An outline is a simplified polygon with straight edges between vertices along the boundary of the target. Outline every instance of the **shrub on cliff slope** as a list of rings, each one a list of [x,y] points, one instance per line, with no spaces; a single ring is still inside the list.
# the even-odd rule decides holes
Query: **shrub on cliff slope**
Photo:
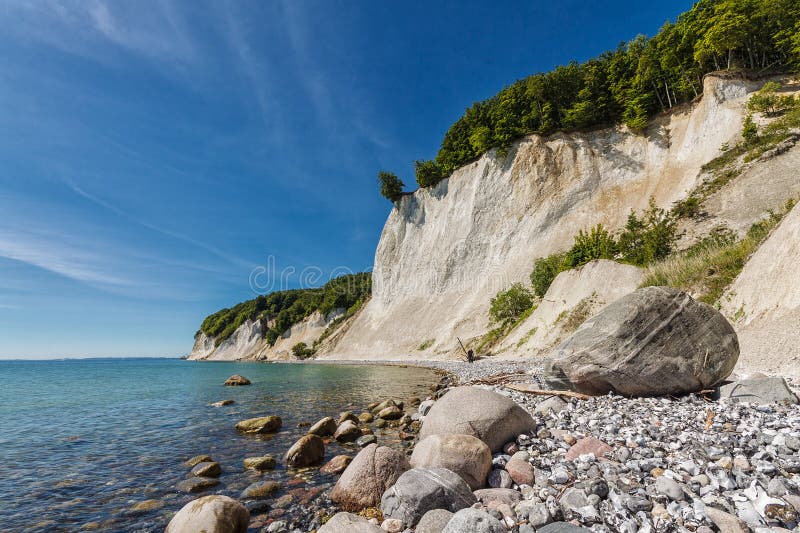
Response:
[[[525,286],[520,283],[515,283],[509,289],[500,292],[491,300],[489,313],[491,322],[497,324],[504,324],[513,323],[529,309],[533,306],[533,296],[530,291]]]
[[[400,180],[396,174],[382,170],[378,172],[378,179],[381,195],[393,202],[395,202],[401,198],[403,194],[404,183]]]

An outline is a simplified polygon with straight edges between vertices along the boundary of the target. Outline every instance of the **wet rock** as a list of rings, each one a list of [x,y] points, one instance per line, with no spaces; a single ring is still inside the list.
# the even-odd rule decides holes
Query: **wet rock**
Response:
[[[379,429],[383,429],[383,428],[387,427],[388,423],[386,420],[378,418],[375,422],[375,427]]]
[[[400,476],[394,485],[385,492],[381,499],[381,509],[386,517],[401,519],[407,526],[414,527],[425,513],[433,509],[444,509],[455,512],[473,505],[477,500],[464,480],[457,474],[446,469],[421,467],[409,470]]]
[[[356,445],[362,448],[377,442],[377,437],[371,434],[367,434],[360,437],[356,440]]]
[[[318,464],[324,457],[324,442],[318,435],[307,434],[294,443],[290,449],[286,452],[285,460],[288,466],[295,467],[304,467]]]
[[[265,481],[260,481],[252,484],[245,488],[241,495],[242,498],[246,498],[263,499],[271,496],[280,489],[281,485],[278,481],[270,480]]]
[[[164,507],[164,503],[160,500],[154,499],[149,499],[136,503],[131,509],[131,511],[136,512],[148,512],[160,509]]]
[[[215,478],[194,477],[183,480],[176,485],[176,489],[181,492],[188,493],[199,493],[210,489],[219,484],[219,480]]]
[[[516,438],[520,434],[532,431],[535,426],[532,416],[510,399],[494,392],[476,387],[457,387],[450,390],[434,404],[425,418],[420,431],[420,439],[437,434],[464,434],[471,435],[485,442],[492,451],[500,450],[505,443]]]
[[[347,420],[338,426],[334,436],[335,440],[339,442],[352,442],[359,438],[362,434],[361,431],[355,423],[349,420]]]
[[[250,516],[248,511],[242,504],[227,496],[213,495],[199,498],[186,504],[172,519],[166,527],[165,533],[195,533],[199,532],[210,533],[243,533],[247,531]]]
[[[445,527],[442,533],[462,533],[466,532],[475,533],[506,533],[506,529],[502,522],[487,513],[477,509],[469,508],[458,510]]]
[[[337,428],[337,424],[335,420],[331,417],[324,417],[313,425],[308,431],[309,434],[313,434],[321,437],[325,437],[330,436],[334,434]]]
[[[331,492],[331,500],[343,509],[350,511],[359,511],[365,508],[379,506],[383,494],[403,473],[411,468],[405,455],[401,452],[387,447],[371,444],[359,452],[342,474]]]
[[[396,420],[400,419],[403,415],[403,411],[396,406],[388,406],[378,412],[377,417],[386,420]]]
[[[260,471],[266,471],[274,469],[276,465],[275,459],[270,455],[267,455],[259,457],[251,457],[243,459],[243,465],[245,469],[250,469]]]
[[[424,514],[416,526],[415,533],[441,533],[454,515],[455,514],[444,509],[435,509],[429,511]]]
[[[369,423],[373,422],[374,418],[372,414],[368,412],[364,412],[358,415],[358,420],[363,423]]]
[[[337,455],[327,463],[320,468],[320,472],[327,474],[339,474],[344,471],[351,462],[353,458],[347,455]]]
[[[485,486],[487,476],[491,468],[492,456],[489,447],[482,441],[470,435],[455,435],[432,435],[418,442],[411,456],[410,461],[412,467],[432,467],[445,468],[458,474],[465,480],[472,490]]]
[[[613,302],[587,321],[557,349],[555,356],[547,365],[546,375],[566,378],[575,390],[590,394],[603,394],[613,391],[626,396],[651,396],[694,392],[711,388],[729,376],[738,359],[739,347],[735,331],[722,314],[711,306],[696,301],[683,291],[667,287],[646,287]]]
[[[777,377],[761,377],[737,381],[724,385],[720,389],[720,398],[749,402],[763,405],[778,402],[778,403],[797,404],[798,400],[797,396],[792,392],[783,378]]]
[[[608,457],[613,452],[613,448],[604,442],[594,437],[586,437],[579,440],[572,446],[570,448],[565,456],[567,460],[573,460],[577,459],[582,455],[593,453],[597,459]]]
[[[234,400],[230,399],[227,399],[223,400],[211,403],[209,406],[216,407],[221,407],[230,405],[235,403]]]
[[[221,468],[219,464],[215,462],[211,461],[207,461],[199,463],[193,467],[191,471],[192,475],[200,477],[210,477],[212,478],[221,476]]]
[[[207,462],[214,461],[210,455],[198,455],[191,458],[184,463],[189,467],[193,467],[202,462]]]
[[[318,529],[318,533],[386,533],[380,527],[357,515],[346,512],[340,512],[335,515],[322,526]]]
[[[236,424],[236,429],[245,433],[273,433],[279,430],[282,425],[282,419],[278,416],[264,416],[262,417],[257,417],[241,421]]]
[[[344,422],[348,420],[353,422],[358,425],[360,419],[351,411],[347,411],[340,413],[340,414],[336,425],[340,425]]]
[[[252,383],[246,377],[236,374],[231,376],[224,382],[224,386],[242,386],[249,385]]]

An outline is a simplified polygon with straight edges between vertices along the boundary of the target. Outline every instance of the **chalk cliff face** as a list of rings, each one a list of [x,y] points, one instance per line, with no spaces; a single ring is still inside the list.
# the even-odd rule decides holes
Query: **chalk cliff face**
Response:
[[[527,281],[535,259],[568,247],[576,231],[601,223],[612,229],[622,226],[630,210],[643,210],[651,197],[663,208],[682,198],[697,184],[701,166],[720,154],[721,145],[739,140],[747,94],[758,87],[758,83],[708,76],[701,101],[655,121],[642,136],[617,127],[588,133],[559,134],[545,138],[533,134],[517,143],[506,158],[491,153],[462,168],[436,186],[403,197],[386,222],[375,257],[372,298],[336,343],[323,348],[322,357],[356,359],[450,358],[458,352],[457,336],[466,342],[486,332],[489,298],[517,281]]]

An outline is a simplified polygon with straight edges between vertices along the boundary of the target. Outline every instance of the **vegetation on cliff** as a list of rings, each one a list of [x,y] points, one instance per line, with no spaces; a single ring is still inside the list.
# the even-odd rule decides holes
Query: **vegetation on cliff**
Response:
[[[261,320],[264,326],[263,335],[272,346],[281,334],[316,311],[326,315],[335,309],[357,309],[371,294],[371,274],[367,272],[345,275],[333,279],[320,288],[298,289],[278,291],[240,303],[231,308],[223,309],[207,317],[202,323],[200,331],[215,340],[217,346],[233,334],[235,330],[248,320]]]
[[[549,134],[558,131],[581,130],[623,122],[635,130],[642,130],[653,115],[698,97],[702,91],[702,78],[707,73],[720,70],[747,69],[756,73],[783,71],[800,67],[800,4],[794,0],[700,0],[687,12],[680,15],[674,23],[667,22],[652,39],[640,36],[582,64],[575,62],[517,81],[489,99],[475,103],[448,129],[435,160],[415,162],[416,179],[421,188],[435,184],[458,168],[478,158],[491,148],[505,154],[515,140],[532,133]]]

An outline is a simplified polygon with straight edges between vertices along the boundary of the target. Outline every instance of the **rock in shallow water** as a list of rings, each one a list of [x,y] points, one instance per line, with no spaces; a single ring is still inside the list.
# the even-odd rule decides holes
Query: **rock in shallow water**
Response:
[[[397,450],[375,444],[371,444],[359,452],[342,474],[331,493],[331,500],[347,511],[359,511],[365,508],[378,506],[385,491],[405,472],[411,468],[405,455]]]
[[[431,435],[454,434],[472,435],[487,444],[492,451],[500,451],[505,443],[516,439],[518,435],[531,431],[536,426],[531,415],[510,399],[495,392],[477,387],[457,387],[450,390],[434,404],[423,421],[419,436],[423,439]]]
[[[325,437],[330,436],[334,434],[337,428],[337,424],[335,420],[331,417],[324,417],[312,426],[310,428],[308,431],[309,434],[314,434],[321,437]]]
[[[442,468],[431,468],[423,467],[410,470],[401,475],[394,484],[383,495],[381,499],[381,509],[386,517],[399,519],[407,526],[413,527],[426,512],[435,509],[444,509],[453,512],[472,506],[477,500],[467,484],[458,474]]]
[[[327,463],[320,468],[320,472],[327,474],[338,474],[344,471],[351,462],[353,458],[347,455],[337,455]]]
[[[250,469],[260,471],[265,471],[274,469],[276,465],[275,459],[270,455],[267,455],[259,457],[248,457],[243,460],[243,465],[245,469]]]
[[[324,443],[322,439],[316,435],[309,434],[302,437],[292,445],[292,447],[286,452],[285,460],[288,466],[297,467],[304,467],[318,464],[324,457]]]
[[[208,477],[213,478],[221,476],[221,467],[217,462],[209,461],[197,463],[192,469],[191,472],[192,475],[200,477]]]
[[[241,421],[236,424],[236,429],[245,433],[273,433],[279,430],[282,425],[282,419],[278,416],[264,416],[262,417],[257,417]]]
[[[729,376],[738,360],[739,346],[735,331],[721,313],[712,307],[696,301],[682,291],[667,287],[648,287],[635,291],[612,303],[586,322],[558,348],[554,357],[548,364],[546,372],[551,379],[565,378],[576,391],[599,395],[613,391],[628,396],[651,396],[694,392],[711,388]]]
[[[212,495],[199,498],[186,504],[172,519],[166,527],[165,533],[243,533],[247,531],[249,520],[249,513],[243,505],[230,497],[217,495]]]
[[[205,491],[219,484],[219,480],[215,478],[193,477],[180,482],[176,485],[176,489],[185,493],[197,493]]]
[[[236,374],[231,376],[224,382],[224,386],[240,386],[249,385],[252,383],[246,377]]]
[[[445,468],[458,474],[465,480],[472,490],[485,486],[487,476],[491,468],[492,458],[491,451],[485,443],[477,438],[470,435],[431,435],[418,442],[410,458],[410,462],[413,467],[434,467]]]
[[[350,420],[346,420],[341,424],[339,425],[334,435],[335,440],[339,442],[351,442],[356,440],[362,435],[361,431],[355,423]]]
[[[242,492],[241,497],[244,498],[265,498],[271,496],[280,489],[281,484],[279,482],[272,480],[267,480],[254,483],[250,485]]]

